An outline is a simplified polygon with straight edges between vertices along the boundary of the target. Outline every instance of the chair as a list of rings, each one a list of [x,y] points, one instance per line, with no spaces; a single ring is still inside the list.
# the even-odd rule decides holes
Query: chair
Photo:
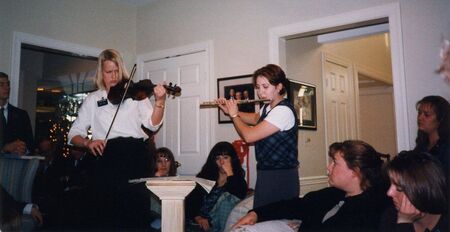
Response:
[[[32,189],[35,176],[39,165],[39,161],[43,157],[29,156],[24,156],[22,157],[14,155],[7,155],[3,154],[5,155],[0,155],[0,183],[16,200],[24,202],[31,202],[32,198]]]

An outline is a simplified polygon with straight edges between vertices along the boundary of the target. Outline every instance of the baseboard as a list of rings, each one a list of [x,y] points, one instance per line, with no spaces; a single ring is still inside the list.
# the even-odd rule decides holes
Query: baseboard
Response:
[[[306,193],[324,188],[329,186],[328,183],[328,177],[326,176],[313,176],[309,177],[306,177],[300,178],[300,192],[301,196],[305,195]]]

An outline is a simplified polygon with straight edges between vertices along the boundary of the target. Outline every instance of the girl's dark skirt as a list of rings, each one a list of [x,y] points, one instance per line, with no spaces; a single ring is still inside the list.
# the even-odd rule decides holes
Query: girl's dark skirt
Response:
[[[109,139],[102,155],[98,159],[93,172],[92,182],[90,188],[92,192],[92,205],[93,209],[90,220],[94,226],[100,229],[115,229],[122,230],[128,228],[133,229],[148,228],[151,220],[150,215],[150,191],[146,188],[145,183],[134,184],[130,184],[128,180],[152,176],[154,168],[154,161],[146,143],[142,139],[128,138],[121,138]]]
[[[255,188],[254,200],[254,204],[253,208],[259,207],[265,205],[282,200],[289,199],[296,197],[299,197],[299,193],[300,189],[298,169],[294,168],[292,169],[263,170],[257,170],[257,180]]]

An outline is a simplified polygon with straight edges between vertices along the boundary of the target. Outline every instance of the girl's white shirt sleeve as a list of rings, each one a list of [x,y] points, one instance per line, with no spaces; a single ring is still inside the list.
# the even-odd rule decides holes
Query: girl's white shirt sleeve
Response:
[[[275,126],[281,130],[279,131],[285,131],[291,129],[295,124],[295,116],[291,109],[286,106],[282,105],[276,107],[269,112],[269,113],[264,120]],[[268,106],[267,111],[269,111],[270,110],[270,106]]]

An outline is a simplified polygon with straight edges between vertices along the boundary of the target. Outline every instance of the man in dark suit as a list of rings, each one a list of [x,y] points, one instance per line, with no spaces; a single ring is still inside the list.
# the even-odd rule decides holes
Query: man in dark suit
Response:
[[[10,83],[7,74],[0,72],[0,152],[5,153],[11,153],[23,155],[29,152],[33,151],[33,137],[30,119],[27,112],[8,103],[10,91]]]
[[[8,228],[9,224],[14,224],[14,221],[21,217],[21,215],[25,214],[29,214],[35,220],[38,225],[42,225],[43,221],[43,218],[41,213],[36,205],[29,203],[22,202],[16,201],[0,184],[0,230],[3,228]]]

